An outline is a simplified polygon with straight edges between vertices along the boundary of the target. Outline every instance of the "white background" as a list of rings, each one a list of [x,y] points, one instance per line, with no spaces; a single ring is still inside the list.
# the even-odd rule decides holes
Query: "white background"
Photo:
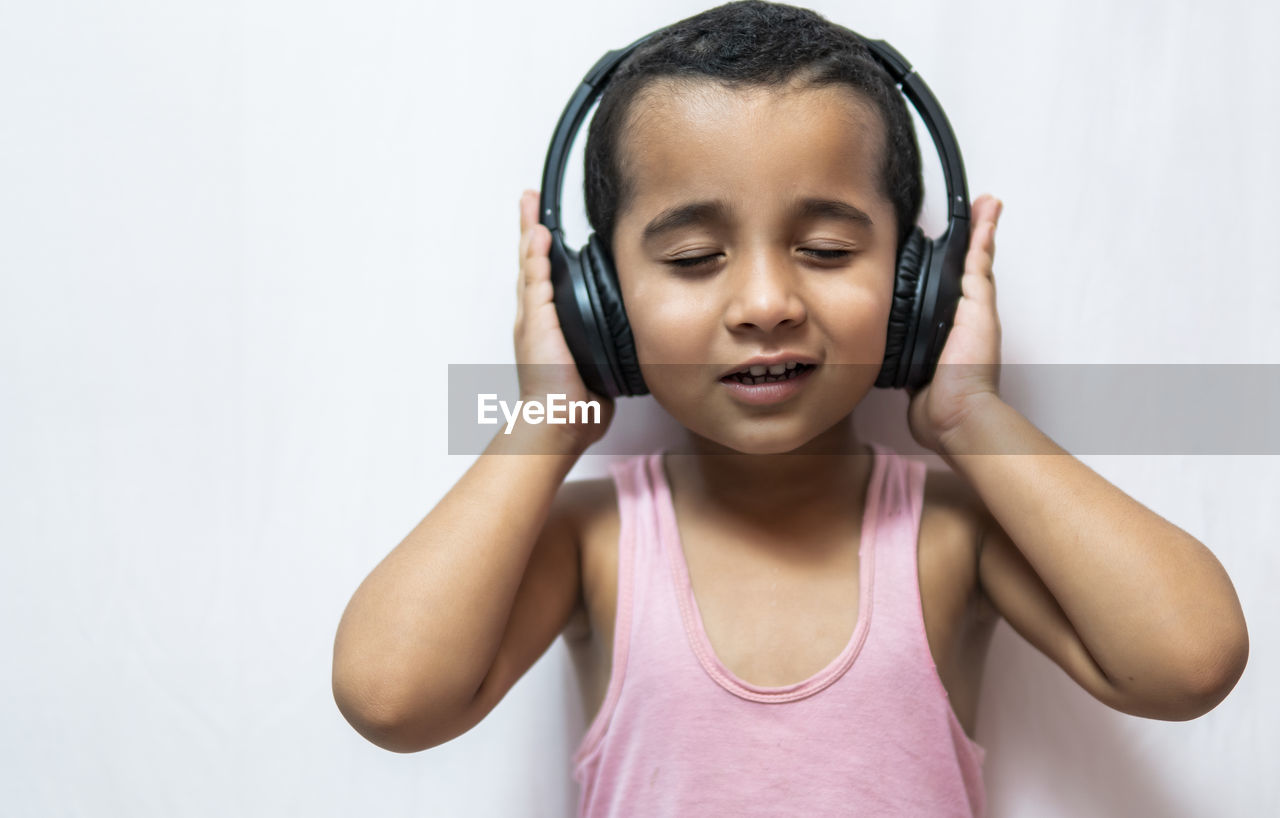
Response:
[[[600,54],[706,7],[699,4],[328,2],[177,3],[54,1],[0,9],[0,579],[0,813],[18,816],[568,816],[577,798],[568,759],[585,726],[565,646],[558,641],[486,720],[456,741],[419,754],[395,755],[364,741],[338,713],[329,688],[334,630],[353,589],[450,488],[475,457],[447,455],[444,388],[448,364],[513,361],[518,194],[539,185],[548,138],[571,91]],[[972,196],[988,190],[1005,200],[996,266],[1006,363],[1280,363],[1280,267],[1275,260],[1280,16],[1274,3],[938,2],[813,4],[832,20],[895,45],[916,67],[944,105],[962,147]],[[1116,485],[1206,543],[1232,575],[1250,625],[1251,660],[1235,691],[1212,713],[1185,724],[1138,719],[1105,708],[1002,622],[989,655],[978,724],[992,816],[1278,814],[1280,753],[1277,456],[1081,456]],[[877,392],[859,412],[859,431],[913,454],[901,393]],[[573,477],[603,475],[610,458],[585,456]],[[660,413],[647,397],[624,406],[637,417]],[[1030,417],[1052,410],[1028,395],[1018,407]],[[565,206],[581,213],[579,167]],[[939,204],[931,187],[925,226]]]

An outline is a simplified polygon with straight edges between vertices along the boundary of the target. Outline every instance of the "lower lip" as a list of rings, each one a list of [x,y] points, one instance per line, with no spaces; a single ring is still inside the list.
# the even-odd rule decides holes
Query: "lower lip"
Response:
[[[765,383],[754,385],[741,383],[730,378],[719,381],[728,388],[733,396],[744,403],[752,405],[771,405],[785,401],[797,394],[817,368],[816,364],[796,376],[786,380]]]

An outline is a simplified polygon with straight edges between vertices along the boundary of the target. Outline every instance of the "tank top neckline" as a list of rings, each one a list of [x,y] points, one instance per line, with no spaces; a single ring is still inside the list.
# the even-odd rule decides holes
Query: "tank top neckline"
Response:
[[[871,623],[875,568],[875,542],[880,513],[880,503],[889,457],[886,449],[874,441],[867,441],[873,460],[863,505],[859,549],[859,594],[857,619],[850,638],[842,651],[823,668],[807,679],[781,686],[761,686],[743,680],[721,662],[710,642],[692,587],[669,484],[663,468],[664,450],[657,451],[648,458],[649,475],[656,497],[662,547],[671,570],[682,619],[689,643],[706,673],[726,690],[744,699],[760,702],[781,703],[802,699],[818,692],[835,682],[852,666],[866,640]]]

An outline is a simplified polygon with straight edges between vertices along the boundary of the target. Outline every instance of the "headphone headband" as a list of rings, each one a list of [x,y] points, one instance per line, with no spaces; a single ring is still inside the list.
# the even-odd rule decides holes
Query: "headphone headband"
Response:
[[[849,31],[865,44],[919,113],[929,131],[941,161],[948,198],[948,218],[969,220],[970,210],[962,158],[953,132],[944,112],[926,83],[899,52],[883,40],[871,40]],[[547,156],[540,190],[542,202],[541,222],[553,232],[561,232],[560,195],[571,146],[587,112],[603,92],[609,78],[620,63],[640,46],[655,36],[658,32],[651,32],[621,49],[610,50],[590,68],[564,110],[557,124]]]

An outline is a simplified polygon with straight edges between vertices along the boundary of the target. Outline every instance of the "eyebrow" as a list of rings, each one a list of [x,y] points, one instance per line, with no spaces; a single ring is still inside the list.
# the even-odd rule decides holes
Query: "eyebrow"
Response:
[[[692,224],[727,221],[731,210],[720,200],[708,200],[677,205],[658,214],[643,230],[642,241],[648,242],[662,234]],[[873,221],[865,212],[843,201],[809,197],[798,201],[793,208],[794,214],[802,219],[831,218],[850,222],[858,226],[872,227]]]

